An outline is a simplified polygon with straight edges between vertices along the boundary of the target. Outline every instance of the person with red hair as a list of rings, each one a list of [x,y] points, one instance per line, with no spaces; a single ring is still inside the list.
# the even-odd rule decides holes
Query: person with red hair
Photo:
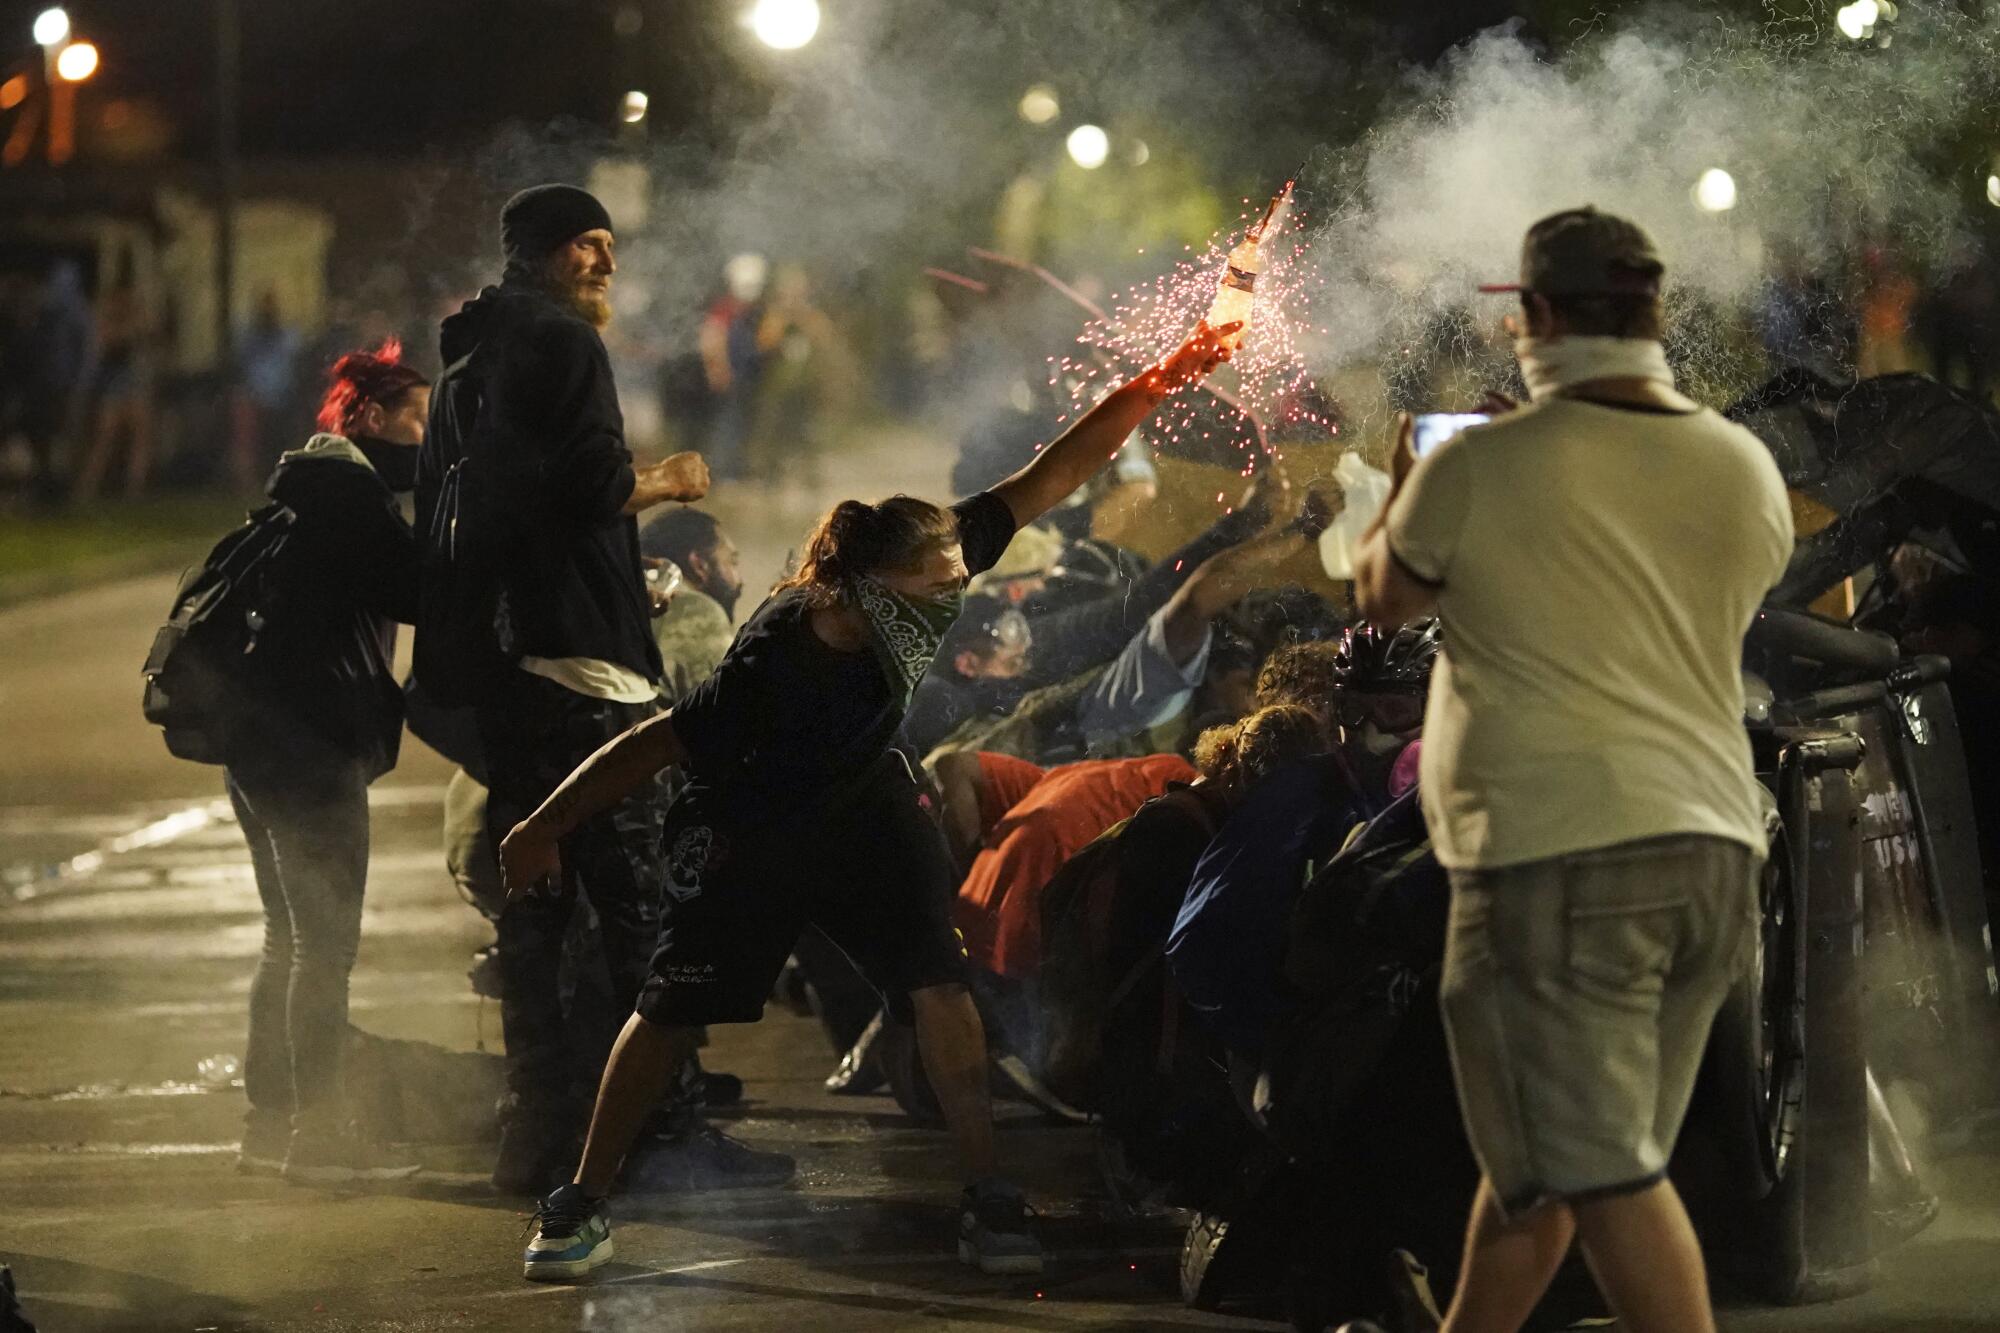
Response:
[[[251,988],[245,1088],[250,1103],[238,1168],[318,1184],[407,1177],[419,1167],[387,1156],[352,1133],[341,1112],[340,1068],[347,1027],[349,977],[357,952],[369,843],[367,786],[396,762],[402,726],[402,696],[391,670],[395,622],[412,623],[417,603],[417,543],[397,497],[414,488],[416,457],[425,432],[430,388],[392,340],[371,351],[348,352],[333,365],[318,416],[319,432],[281,457],[265,488],[272,504],[252,521],[288,524],[258,650],[262,662],[245,702],[257,721],[226,757],[224,783],[249,847],[265,920],[265,944]]]

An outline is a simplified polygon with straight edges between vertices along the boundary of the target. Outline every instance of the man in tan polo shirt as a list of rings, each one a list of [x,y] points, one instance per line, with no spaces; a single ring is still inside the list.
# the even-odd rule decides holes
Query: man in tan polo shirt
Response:
[[[1587,208],[1552,215],[1527,232],[1519,285],[1521,307],[1517,353],[1533,400],[1414,459],[1403,420],[1392,496],[1365,544],[1356,580],[1363,614],[1389,626],[1436,608],[1446,645],[1429,696],[1420,784],[1427,822],[1454,889],[1442,997],[1463,1118],[1484,1175],[1447,1331],[1517,1330],[1576,1238],[1622,1326],[1638,1333],[1700,1333],[1713,1327],[1701,1250],[1666,1170],[1716,1010],[1755,947],[1765,826],[1742,718],[1741,643],[1753,615],[1787,562],[1794,537],[1784,488],[1771,456],[1755,437],[1677,392],[1661,346],[1660,259],[1637,225]]]

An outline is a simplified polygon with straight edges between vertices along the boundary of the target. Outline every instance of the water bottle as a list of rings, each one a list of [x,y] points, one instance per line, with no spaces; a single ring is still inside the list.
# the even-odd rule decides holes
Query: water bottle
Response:
[[[1233,322],[1240,322],[1243,327],[1221,340],[1224,346],[1233,350],[1240,347],[1252,327],[1257,281],[1263,270],[1262,241],[1282,219],[1290,203],[1293,182],[1289,182],[1272,200],[1263,216],[1230,251],[1207,317],[1207,324],[1214,329]]]

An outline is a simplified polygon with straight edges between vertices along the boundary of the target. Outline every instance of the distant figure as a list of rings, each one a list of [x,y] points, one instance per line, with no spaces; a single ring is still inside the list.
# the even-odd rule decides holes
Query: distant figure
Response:
[[[707,310],[698,336],[703,367],[715,408],[710,429],[708,457],[714,478],[740,480],[748,468],[748,448],[765,357],[758,340],[769,263],[759,254],[741,254],[731,259],[724,269],[725,291]]]
[[[801,266],[788,263],[777,270],[770,300],[758,324],[755,350],[762,368],[762,382],[755,405],[749,464],[756,479],[767,484],[782,482],[818,487],[828,411],[841,379],[837,362],[842,352],[833,321],[813,304],[809,277]]]
[[[29,444],[34,468],[32,494],[43,504],[57,503],[63,491],[56,454],[69,429],[90,356],[94,322],[78,265],[66,260],[52,265],[20,342],[20,426]]]
[[[80,461],[75,484],[75,497],[83,503],[95,499],[102,486],[120,443],[125,449],[125,491],[128,498],[137,498],[144,490],[150,466],[154,425],[152,369],[149,353],[151,328],[135,286],[127,281],[107,292],[99,308],[97,361],[91,383],[92,401],[88,445]]]
[[[253,323],[239,334],[235,354],[240,383],[233,407],[232,466],[239,484],[248,483],[261,471],[265,442],[293,398],[302,345],[300,331],[283,323],[275,290],[265,292]]]

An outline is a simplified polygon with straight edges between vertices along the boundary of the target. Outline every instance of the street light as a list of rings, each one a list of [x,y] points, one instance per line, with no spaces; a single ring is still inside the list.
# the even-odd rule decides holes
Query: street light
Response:
[[[1718,213],[1734,208],[1737,202],[1737,187],[1730,173],[1720,168],[1711,168],[1701,174],[1694,188],[1694,198],[1697,206],[1707,212]]]
[[[59,7],[53,7],[41,12],[34,21],[32,30],[35,43],[45,48],[55,48],[67,41],[71,30],[70,19],[65,10]]]
[[[55,67],[58,75],[67,82],[76,83],[86,80],[93,75],[99,65],[99,53],[94,44],[87,42],[75,42],[63,47],[56,57]]]
[[[649,108],[649,96],[643,91],[633,90],[626,93],[622,99],[621,118],[626,124],[637,124],[644,120]]]
[[[820,21],[820,12],[817,0],[757,0],[748,17],[749,26],[761,42],[776,50],[793,50],[805,46],[816,34]]]
[[[1060,113],[1060,103],[1054,89],[1046,84],[1037,84],[1030,87],[1023,95],[1018,106],[1019,115],[1027,122],[1037,125],[1044,125],[1055,119]]]
[[[1105,130],[1093,124],[1084,124],[1076,127],[1067,137],[1066,145],[1069,155],[1078,166],[1088,170],[1095,170],[1104,164],[1109,154],[1109,140]]]
[[[1988,203],[1996,207],[2000,207],[2000,174],[1989,174],[1986,179],[1985,186],[1985,195]]]

